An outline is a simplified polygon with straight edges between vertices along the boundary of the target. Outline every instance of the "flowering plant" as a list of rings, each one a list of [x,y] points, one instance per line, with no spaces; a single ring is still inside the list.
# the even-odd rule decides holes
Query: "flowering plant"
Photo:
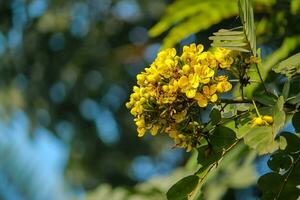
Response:
[[[272,159],[277,161],[270,160],[270,167],[274,172],[262,176],[259,180],[259,186],[263,193],[262,199],[282,199],[291,189],[285,186],[289,183],[294,193],[300,195],[295,186],[300,185],[299,180],[287,179],[292,175],[296,176],[300,171],[300,138],[292,133],[282,133],[281,131],[291,119],[296,132],[300,132],[299,108],[300,102],[299,93],[299,86],[296,95],[291,96],[290,88],[299,81],[300,63],[300,54],[295,55],[283,61],[273,69],[276,73],[286,75],[282,78],[286,80],[284,86],[279,92],[275,93],[265,84],[265,78],[261,72],[262,67],[261,63],[260,50],[256,48],[256,38],[252,6],[248,0],[239,0],[238,5],[243,26],[228,30],[222,29],[209,38],[213,41],[211,50],[204,51],[204,46],[200,44],[192,44],[183,47],[181,55],[177,53],[175,48],[170,48],[160,51],[152,64],[137,76],[137,86],[134,86],[130,99],[126,104],[134,118],[137,128],[138,136],[142,137],[148,130],[152,135],[167,134],[174,142],[174,146],[184,148],[188,153],[194,149],[198,152],[197,164],[201,164],[194,174],[184,178],[170,188],[167,194],[168,199],[199,199],[201,195],[201,189],[210,173],[219,165],[226,155],[230,154],[237,146],[244,145],[255,151],[257,155],[272,154]],[[277,181],[278,185],[276,190],[265,186],[266,182]],[[210,120],[206,121],[202,119],[204,111],[210,111]],[[283,171],[277,170],[282,168],[281,158],[287,159],[288,164]],[[253,94],[258,83],[260,87],[257,94]]]

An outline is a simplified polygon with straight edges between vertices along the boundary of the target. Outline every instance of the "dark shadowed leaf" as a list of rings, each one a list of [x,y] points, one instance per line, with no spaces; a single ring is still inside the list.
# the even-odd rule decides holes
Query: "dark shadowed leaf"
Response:
[[[300,133],[300,112],[299,112],[295,114],[294,115],[292,119],[292,123],[297,133]]]
[[[182,179],[175,184],[168,190],[167,195],[167,199],[170,200],[187,200],[189,195],[197,185],[199,180],[199,177],[194,175],[190,175]]]

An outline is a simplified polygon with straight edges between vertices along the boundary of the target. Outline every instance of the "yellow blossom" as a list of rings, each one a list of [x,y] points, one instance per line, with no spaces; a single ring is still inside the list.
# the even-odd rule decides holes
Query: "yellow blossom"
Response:
[[[245,63],[250,64],[259,64],[261,61],[261,59],[255,56],[250,56],[250,57],[245,59]]]
[[[194,146],[198,143],[200,135],[195,131],[200,124],[193,120],[194,106],[202,108],[207,107],[209,103],[214,103],[219,99],[219,94],[231,90],[232,86],[229,82],[227,76],[216,76],[216,73],[223,68],[230,68],[234,60],[231,51],[219,48],[217,52],[204,51],[203,45],[192,44],[184,47],[182,53],[179,57],[174,48],[167,49],[159,52],[153,63],[142,72],[136,76],[137,82],[137,86],[133,86],[133,91],[126,106],[134,117],[134,120],[137,127],[138,136],[143,137],[147,130],[153,135],[164,132],[168,134],[174,141],[177,147],[185,148],[187,151],[191,151]],[[270,124],[271,119],[265,116],[261,119]]]
[[[195,72],[199,77],[200,78],[199,82],[205,84],[209,83],[210,79],[210,78],[214,76],[214,70],[206,66],[199,65],[195,65],[194,68]]]
[[[273,121],[273,120],[272,116],[264,115],[266,116],[262,116],[256,117],[251,121],[252,125],[253,126],[257,126],[255,125],[262,126],[268,126],[272,125]]]
[[[194,98],[197,102],[197,103],[199,106],[200,107],[206,107],[208,103],[207,98],[202,94],[198,92],[198,94],[197,92]]]

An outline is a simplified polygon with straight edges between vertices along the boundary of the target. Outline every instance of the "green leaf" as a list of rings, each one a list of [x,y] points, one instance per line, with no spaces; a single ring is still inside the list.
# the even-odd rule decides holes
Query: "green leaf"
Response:
[[[289,78],[290,78],[297,74],[298,73],[300,73],[300,53],[298,53],[282,61],[276,66],[272,69],[277,73],[279,73],[283,74]]]
[[[242,40],[246,37],[243,35],[229,35],[230,32],[229,31],[228,35],[216,36],[210,36],[209,39],[212,40],[227,41],[237,41]]]
[[[241,21],[243,25],[244,34],[245,34],[247,42],[248,42],[254,55],[256,55],[256,36],[254,22],[254,17],[252,5],[252,1],[248,0],[239,0],[238,2],[239,10]]]
[[[283,59],[285,59],[289,54],[289,53],[293,51],[299,46],[300,42],[300,36],[294,36],[292,37],[286,37],[283,41],[280,47],[266,58],[264,62],[260,65],[259,63],[259,67],[263,80],[266,80],[267,76],[271,73],[272,69],[273,66]],[[255,93],[259,85],[260,84],[250,84],[245,88],[244,93],[248,98],[251,98]],[[254,79],[259,79],[259,77],[257,73],[251,73],[251,78]]]
[[[220,126],[216,128],[212,136],[210,137],[210,141],[214,152],[222,152],[226,149],[232,144],[236,141],[235,132],[231,129],[227,127]]]
[[[167,195],[167,199],[170,200],[186,200],[188,199],[188,195],[192,192],[197,185],[199,180],[199,177],[195,175],[191,175],[182,179],[175,184],[168,190]]]
[[[171,28],[170,32],[166,36],[163,41],[163,48],[173,47],[176,43],[189,36],[190,35],[209,28],[213,25],[218,23],[225,19],[235,16],[238,12],[236,2],[231,0],[217,1],[201,0],[203,1],[193,0],[178,0],[173,3],[167,7],[166,12],[162,19],[149,31],[150,36],[154,37],[159,35]]]
[[[267,163],[270,169],[277,173],[282,172],[282,170],[286,171],[291,167],[292,163],[293,162],[292,157],[287,154],[281,152],[277,152],[272,155],[271,156]]]
[[[213,42],[211,45],[211,46],[216,47],[222,47],[227,49],[239,51],[244,52],[248,52],[250,51],[248,41],[247,43],[246,37],[243,31],[235,31],[236,29],[240,29],[240,27],[238,27],[233,30],[220,29],[218,32],[212,33],[216,36],[210,36],[209,39],[214,41]]]
[[[274,106],[277,100],[277,97],[275,95],[271,94],[267,95],[263,94],[258,94],[260,95],[254,95],[254,99],[260,103],[268,106]]]
[[[197,173],[201,180],[203,182],[206,177],[212,170],[212,169],[216,168],[219,163],[219,162],[227,152],[231,150],[237,143],[237,141],[235,137],[235,134],[233,130],[227,127],[220,126],[215,129],[213,133],[209,138],[210,144],[205,146],[202,146],[197,149],[198,151],[198,162],[201,166]]]
[[[276,142],[272,133],[272,128],[270,127],[257,126],[257,127],[249,128],[249,130],[244,137],[244,140],[245,144],[252,148],[256,150],[260,155],[274,152],[275,151],[279,148],[279,144],[277,140]]]
[[[208,38],[213,41],[212,45],[210,46],[217,47],[221,47],[232,50],[244,52],[252,52],[254,56],[255,55],[257,54],[256,51],[256,36],[254,24],[254,20],[253,9],[250,1],[248,0],[239,0],[238,2],[239,10],[241,21],[243,25],[242,28],[243,31],[237,30],[241,28],[239,27],[233,29],[235,30],[230,30],[222,29],[215,33],[212,34],[215,35]]]
[[[221,118],[221,114],[219,110],[214,108],[211,112],[209,116],[211,120],[212,124],[216,124],[220,122]]]
[[[281,96],[282,95],[284,98],[284,100],[288,100],[287,99],[289,95],[290,86],[290,82],[288,79],[284,84],[282,92]]]
[[[285,118],[286,116],[284,110],[283,111],[284,100],[283,96],[281,96],[279,97],[274,109],[273,118],[274,120],[272,128],[273,130],[273,134],[275,135],[284,127],[285,123]]]
[[[213,134],[209,137],[210,145],[204,146],[198,148],[198,163],[202,165],[204,167],[206,167],[213,163],[221,157],[225,149],[226,149],[236,141],[235,132],[231,129],[227,127],[219,126],[214,130]]]
[[[295,134],[288,132],[284,132],[280,134],[282,135],[281,136],[285,137],[287,144],[287,146],[283,151],[288,154],[291,153],[295,153],[299,151],[300,149],[300,138]]]
[[[285,149],[287,145],[287,141],[286,140],[283,136],[279,136],[279,149],[284,150]]]
[[[260,178],[258,182],[259,189],[263,192],[263,196],[260,198],[263,200],[268,200],[275,199],[277,193],[280,189],[280,186],[284,179],[282,176],[276,173],[268,173],[260,177]]]
[[[295,15],[295,14],[299,13],[300,9],[300,0],[292,0],[291,3],[291,7],[290,5],[291,9],[291,13]]]
[[[285,200],[292,200],[297,199],[300,194],[300,191],[298,187],[300,184],[300,138],[292,133],[285,132],[281,134],[287,140],[287,147],[283,150],[279,150],[273,154],[268,162],[269,167],[274,171],[264,175],[259,179],[258,183],[259,187],[262,192],[262,196],[261,199],[270,200],[268,199]]]
[[[295,96],[296,97],[288,101],[288,103],[295,104],[299,104],[300,102],[300,93],[299,93]]]
[[[296,132],[300,133],[300,112],[299,112],[295,114],[294,114],[292,119],[292,123],[296,131]]]

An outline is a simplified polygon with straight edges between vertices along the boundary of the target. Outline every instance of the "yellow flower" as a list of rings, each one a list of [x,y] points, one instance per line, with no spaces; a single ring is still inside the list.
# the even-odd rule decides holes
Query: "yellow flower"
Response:
[[[146,131],[147,130],[143,127],[139,127],[137,128],[138,136],[139,137],[143,137]]]
[[[191,64],[197,62],[197,58],[202,52],[204,48],[204,46],[200,44],[196,46],[196,44],[192,43],[194,44],[192,44],[188,46],[184,46],[183,48],[183,52],[181,56],[181,59],[186,62],[191,63]]]
[[[203,95],[201,93],[197,92],[194,98],[197,102],[200,108],[201,107],[206,107],[208,103],[207,98]]]
[[[216,102],[218,99],[218,98],[217,94],[215,94],[217,90],[217,86],[216,85],[212,85],[210,86],[204,86],[203,89],[203,93],[206,97],[207,98],[212,102]]]
[[[266,116],[262,116],[256,117],[254,118],[251,123],[252,123],[252,126],[257,126],[255,125],[262,126],[270,126],[273,122],[273,118],[271,116],[265,115]]]
[[[172,116],[173,119],[175,119],[175,122],[178,123],[182,122],[186,117],[187,111],[186,109],[182,111],[173,115]]]
[[[160,126],[158,125],[153,125],[150,132],[152,133],[150,134],[154,136],[157,135],[158,131],[160,128]]]
[[[273,122],[273,117],[268,115],[266,115],[262,117],[264,121],[265,121],[270,124],[274,123]]]
[[[231,50],[230,50],[223,48],[216,48],[214,52],[214,54],[216,59],[219,63],[220,68],[229,69],[233,63],[234,62],[234,58],[229,54],[231,54]]]
[[[230,82],[226,81],[222,81],[222,82],[217,83],[217,90],[219,93],[223,93],[231,90],[232,88],[232,86]]]
[[[183,48],[183,52],[180,56],[176,55],[176,51],[173,47],[159,52],[153,63],[142,72],[136,76],[137,82],[137,86],[133,86],[133,91],[126,106],[134,117],[134,120],[137,127],[138,136],[142,138],[148,129],[152,135],[156,135],[160,132],[165,132],[173,139],[177,147],[185,148],[188,152],[197,144],[201,135],[198,131],[200,124],[195,125],[195,121],[192,121],[190,109],[196,102],[200,108],[207,107],[209,103],[215,103],[218,99],[218,93],[222,93],[231,90],[232,86],[229,82],[227,76],[214,76],[222,68],[228,68],[233,64],[234,60],[231,51],[224,49],[218,49],[213,53],[209,51],[203,52],[203,45],[192,44]],[[257,124],[271,124],[273,119],[268,116],[264,116],[253,121]]]
[[[222,93],[230,91],[232,88],[232,86],[230,82],[229,82],[227,77],[225,76],[217,76],[219,77],[215,77],[215,79],[218,83],[217,84],[217,92]]]
[[[245,59],[245,63],[250,64],[259,64],[261,61],[261,59],[255,56],[250,56],[250,58],[247,58]]]
[[[185,93],[188,98],[193,98],[196,94],[197,89],[199,85],[199,78],[198,76],[194,74],[190,74],[187,78],[187,76],[183,76],[179,79],[178,84],[178,85],[181,89],[182,92]]]
[[[199,77],[200,78],[199,82],[205,84],[209,83],[210,79],[210,78],[214,76],[214,70],[206,66],[199,65],[195,65],[194,68],[195,72]]]
[[[187,88],[189,83],[189,80],[187,76],[183,76],[179,79],[178,84],[178,86],[182,89]]]

